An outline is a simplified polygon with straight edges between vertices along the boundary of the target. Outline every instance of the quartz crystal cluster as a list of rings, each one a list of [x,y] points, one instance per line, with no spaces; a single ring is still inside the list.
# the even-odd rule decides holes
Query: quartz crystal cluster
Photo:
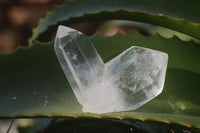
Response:
[[[59,26],[56,37],[54,48],[59,61],[65,74],[78,101],[83,107],[83,112],[100,113],[114,112],[123,111],[134,110],[138,108],[146,103],[158,95],[162,92],[164,83],[167,65],[168,58],[167,54],[162,52],[146,48],[136,46],[132,46],[110,61],[105,64],[104,63],[93,45],[86,36],[81,33],[80,32],[65,26]]]

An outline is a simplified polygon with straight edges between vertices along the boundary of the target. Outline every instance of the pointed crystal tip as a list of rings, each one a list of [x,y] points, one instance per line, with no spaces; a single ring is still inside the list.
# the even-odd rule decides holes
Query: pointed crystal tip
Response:
[[[58,30],[56,37],[56,38],[59,37],[57,38],[62,38],[66,36],[70,35],[70,32],[76,32],[80,34],[82,33],[80,32],[75,30],[69,27],[64,26],[60,25],[59,27],[58,25],[58,29],[57,32]]]

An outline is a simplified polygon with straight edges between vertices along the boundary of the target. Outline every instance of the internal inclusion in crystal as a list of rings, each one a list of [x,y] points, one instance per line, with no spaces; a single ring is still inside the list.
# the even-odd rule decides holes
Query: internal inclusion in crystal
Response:
[[[134,110],[138,108],[146,103],[158,95],[162,92],[164,83],[167,65],[168,57],[166,53],[146,48],[141,47],[133,46],[126,50],[116,57],[110,61],[105,64],[104,63],[93,45],[85,35],[80,32],[65,26],[59,26],[56,37],[55,44],[55,51],[59,61],[66,76],[69,82],[78,101],[83,107],[83,112],[100,113],[114,112],[123,111]]]

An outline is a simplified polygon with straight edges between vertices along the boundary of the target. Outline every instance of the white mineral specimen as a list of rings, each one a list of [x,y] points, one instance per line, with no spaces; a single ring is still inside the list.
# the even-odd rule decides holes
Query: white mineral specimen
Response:
[[[131,47],[107,63],[105,65],[104,63],[94,47],[88,38],[78,31],[64,26],[59,26],[55,42],[55,51],[64,72],[71,86],[78,101],[83,107],[83,112],[100,113],[115,112],[122,111],[135,110],[149,101],[161,93],[163,89],[168,58],[167,54],[162,52],[145,48],[134,46]]]

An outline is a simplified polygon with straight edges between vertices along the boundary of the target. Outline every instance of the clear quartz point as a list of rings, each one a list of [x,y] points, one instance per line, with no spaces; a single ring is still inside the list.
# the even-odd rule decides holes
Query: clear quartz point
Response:
[[[164,83],[167,65],[168,57],[166,53],[146,48],[141,47],[133,46],[123,52],[112,60],[105,64],[104,63],[91,42],[90,42],[88,38],[78,31],[64,26],[59,26],[56,37],[54,48],[59,61],[66,76],[69,82],[78,101],[83,107],[83,112],[100,113],[114,112],[123,111],[134,110],[138,108],[146,103],[158,95],[162,92]]]

